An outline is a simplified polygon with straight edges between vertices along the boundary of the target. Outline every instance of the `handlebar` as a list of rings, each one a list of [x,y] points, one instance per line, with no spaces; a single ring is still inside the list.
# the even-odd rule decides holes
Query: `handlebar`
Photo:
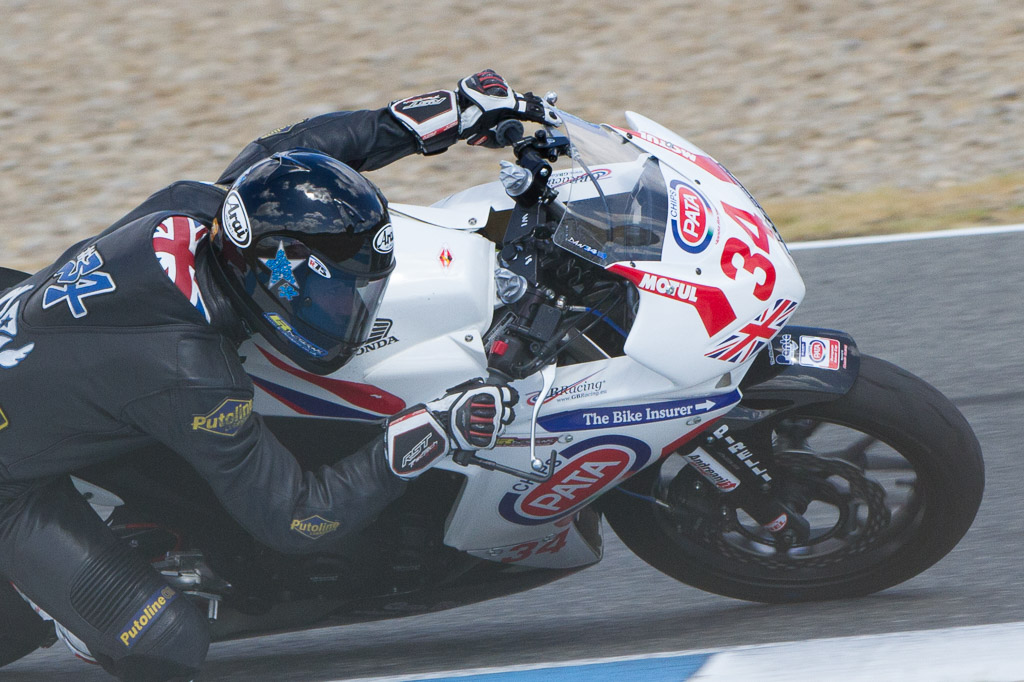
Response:
[[[533,208],[538,202],[547,204],[553,201],[557,194],[546,186],[552,171],[550,163],[556,162],[560,155],[568,153],[570,140],[565,136],[545,128],[537,130],[533,136],[523,137],[524,129],[519,120],[506,120],[496,125],[496,139],[503,144],[511,146],[516,157],[516,165],[504,161],[501,179],[509,196],[514,199],[519,206],[525,209]]]

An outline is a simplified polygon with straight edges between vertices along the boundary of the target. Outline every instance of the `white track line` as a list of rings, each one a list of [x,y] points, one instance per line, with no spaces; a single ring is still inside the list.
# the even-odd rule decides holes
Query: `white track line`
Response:
[[[821,240],[786,243],[790,250],[801,250],[877,244],[886,243],[943,238],[964,237],[1020,232],[1024,232],[1024,223],[1013,225],[952,229],[927,232],[907,233]]]
[[[680,679],[698,682],[876,682],[884,680],[899,680],[903,682],[1018,682],[1024,679],[1024,662],[1020,646],[1024,638],[1024,623],[1000,624],[800,641],[777,644],[743,646],[725,649],[668,652],[642,656],[588,659],[550,664],[536,664],[357,679],[348,682],[394,682],[412,680],[452,680],[475,675],[501,676],[509,679],[548,680],[552,682],[589,679],[605,682],[612,680],[595,669],[587,671],[586,666],[663,659],[668,665],[673,659],[710,656],[698,671]],[[635,679],[620,667],[614,680]]]

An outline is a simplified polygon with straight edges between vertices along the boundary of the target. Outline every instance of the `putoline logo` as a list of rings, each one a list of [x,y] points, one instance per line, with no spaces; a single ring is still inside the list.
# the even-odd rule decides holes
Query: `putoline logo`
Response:
[[[211,412],[205,415],[193,415],[192,426],[192,431],[203,431],[224,436],[233,436],[241,429],[252,413],[252,399],[247,400],[227,398]]]
[[[224,230],[230,240],[240,248],[245,248],[250,245],[252,236],[249,220],[245,208],[239,195],[233,188],[226,197],[222,210],[222,219]]]
[[[374,239],[373,244],[374,250],[380,253],[388,253],[392,251],[394,246],[394,240],[393,236],[392,225],[389,223],[379,230]]]
[[[560,466],[552,478],[545,483],[537,484],[522,480],[514,484],[511,492],[505,494],[499,503],[499,512],[503,518],[521,525],[538,525],[551,522],[576,511],[596,494],[621,481],[644,467],[651,457],[651,448],[639,439],[618,435],[608,435],[593,438],[574,444],[559,453]]]
[[[678,246],[687,252],[696,253],[704,251],[711,241],[712,231],[708,226],[709,205],[705,198],[693,187],[675,179],[670,184],[669,216],[674,238]]]
[[[340,527],[340,522],[328,520],[319,515],[315,515],[304,519],[293,519],[289,529],[314,540],[336,530]]]

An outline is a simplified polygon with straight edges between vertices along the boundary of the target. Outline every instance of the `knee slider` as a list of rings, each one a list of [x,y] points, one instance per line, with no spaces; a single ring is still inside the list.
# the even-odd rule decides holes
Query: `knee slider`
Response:
[[[145,626],[150,622],[145,617],[133,619],[133,623],[119,636],[123,645],[127,639],[129,651],[125,655],[114,660],[108,657],[97,657],[101,664],[111,673],[124,680],[156,681],[177,678],[189,679],[198,672],[206,656],[210,641],[207,617],[185,597],[179,595],[174,600],[168,603],[150,628]],[[138,633],[135,640],[130,639],[134,627]],[[147,628],[139,633],[139,628]]]

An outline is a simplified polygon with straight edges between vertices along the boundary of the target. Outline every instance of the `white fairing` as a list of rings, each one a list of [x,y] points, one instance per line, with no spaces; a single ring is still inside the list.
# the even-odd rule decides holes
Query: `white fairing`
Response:
[[[438,398],[446,388],[486,373],[486,361],[480,336],[489,327],[495,298],[493,276],[495,257],[493,244],[476,233],[438,227],[408,218],[397,211],[393,215],[396,265],[369,341],[348,364],[326,381],[295,368],[258,337],[246,343],[239,352],[248,358],[245,366],[258,388],[253,408],[263,414],[377,420],[409,405]]]
[[[693,145],[643,117],[627,114],[634,131],[602,128],[642,157],[635,163],[600,168],[602,186],[611,192],[632,186],[646,159],[656,159],[669,201],[669,216],[659,260],[621,260],[603,265],[636,284],[640,300],[637,316],[625,345],[625,356],[559,367],[553,388],[542,398],[539,373],[513,384],[521,396],[516,419],[493,449],[479,455],[521,471],[530,469],[531,412],[538,399],[543,403],[538,422],[537,456],[544,461],[556,451],[556,474],[544,483],[446,461],[439,466],[465,475],[466,483],[448,522],[445,541],[451,546],[489,560],[539,567],[575,567],[599,561],[602,549],[594,533],[581,532],[578,513],[598,495],[677,448],[708,421],[726,414],[741,398],[737,385],[757,353],[782,326],[804,296],[804,285],[785,246],[759,207],[725,170]],[[258,339],[241,350],[257,389],[255,407],[262,414],[376,420],[413,404],[437,398],[450,386],[488,373],[482,335],[490,327],[495,306],[495,245],[471,230],[484,226],[490,211],[510,210],[513,204],[497,182],[456,193],[431,207],[394,206],[396,265],[371,339],[351,362],[327,379],[298,370]],[[549,186],[583,184],[572,169],[555,172]]]
[[[659,156],[668,182],[670,238],[666,238],[660,262],[621,264],[622,268],[658,276],[635,281],[641,293],[641,308],[625,349],[630,357],[689,386],[722,374],[722,362],[741,365],[770,338],[756,334],[780,329],[805,295],[805,286],[783,241],[744,188],[716,162],[686,140],[639,115],[627,111],[627,120],[638,130],[631,135],[634,143]],[[670,353],[666,354],[666,339],[672,339]],[[684,292],[687,299],[678,305]]]

